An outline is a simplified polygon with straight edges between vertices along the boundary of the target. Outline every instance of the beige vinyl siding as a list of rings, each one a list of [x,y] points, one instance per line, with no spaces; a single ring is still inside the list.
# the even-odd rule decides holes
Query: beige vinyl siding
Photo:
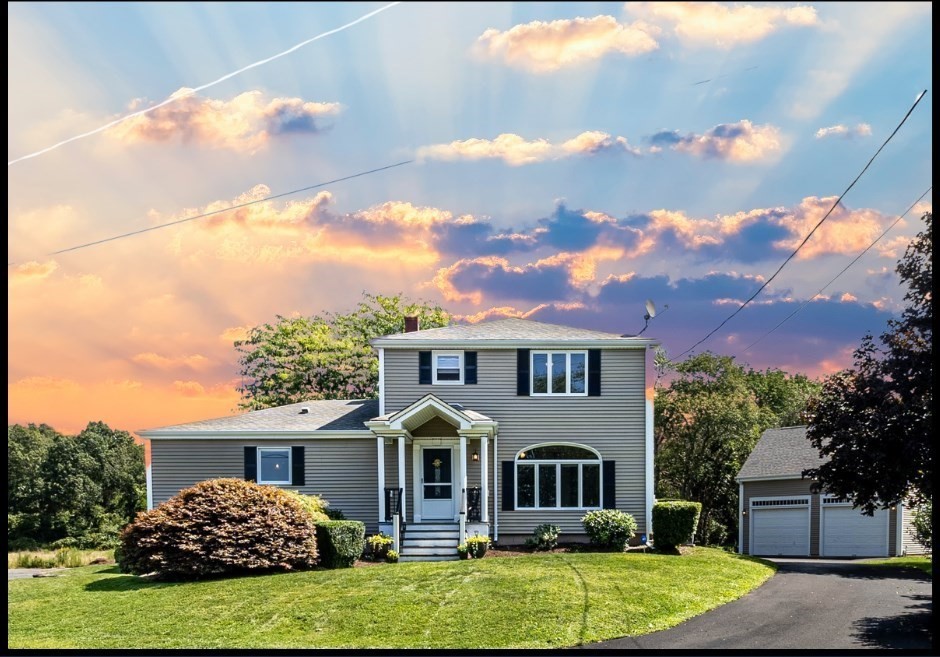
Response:
[[[743,508],[749,515],[741,518],[744,523],[743,534],[743,554],[750,554],[749,537],[750,531],[750,498],[757,497],[810,496],[810,556],[819,556],[819,522],[820,506],[819,495],[811,495],[810,490],[811,481],[807,479],[792,479],[790,480],[775,480],[744,482],[744,501]]]
[[[399,411],[430,392],[446,402],[462,404],[465,408],[485,414],[499,423],[499,453],[495,459],[495,468],[500,468],[501,462],[513,460],[518,451],[537,443],[564,442],[584,444],[599,451],[603,460],[616,461],[616,507],[635,516],[639,526],[638,531],[645,532],[645,350],[602,350],[601,397],[517,396],[517,358],[515,349],[478,350],[478,383],[466,385],[422,385],[418,383],[418,350],[385,349],[386,413]],[[578,510],[503,511],[500,500],[499,535],[530,534],[536,525],[548,522],[559,525],[568,534],[584,532],[579,520],[585,512]],[[500,469],[499,494],[502,498],[502,473]],[[470,463],[471,472],[480,465]]]
[[[810,496],[810,556],[819,556],[820,534],[820,518],[821,494],[814,495],[810,493],[811,480],[805,479],[788,479],[744,482],[744,500],[743,509],[750,511],[750,497]],[[897,554],[896,549],[897,510],[889,510],[889,526],[888,547],[890,556]],[[750,518],[744,519],[743,544],[743,554],[749,554],[749,526]]]
[[[162,503],[183,489],[203,480],[223,477],[244,478],[244,446],[285,447],[299,445],[305,446],[305,485],[286,487],[308,494],[319,494],[326,498],[332,508],[342,510],[348,519],[364,521],[368,533],[378,531],[377,470],[377,451],[375,438],[365,438],[301,440],[286,438],[282,440],[260,440],[248,438],[223,438],[219,439],[191,440],[155,439],[151,441],[153,489],[154,505]]]
[[[912,521],[914,509],[904,505],[902,519],[902,545],[903,553],[913,555],[924,554],[927,552],[922,545],[914,540],[912,529]],[[896,529],[892,534],[892,541],[896,536]]]

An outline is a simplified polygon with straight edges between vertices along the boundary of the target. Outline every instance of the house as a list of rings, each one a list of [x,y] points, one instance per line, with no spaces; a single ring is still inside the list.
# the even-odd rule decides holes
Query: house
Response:
[[[653,495],[652,340],[512,318],[475,324],[420,330],[410,317],[405,332],[372,340],[379,359],[379,399],[313,401],[139,432],[152,443],[151,501],[158,504],[198,481],[219,477],[241,477],[323,496],[350,519],[364,521],[368,532],[397,532],[403,558],[455,558],[458,541],[465,535],[488,535],[501,544],[520,544],[542,523],[558,524],[567,540],[585,539],[580,519],[590,509],[617,508],[635,516],[640,534],[650,532]]]
[[[803,470],[816,467],[826,462],[808,440],[806,426],[767,429],[762,435],[736,477],[739,484],[739,553],[769,556],[856,557],[881,557],[923,553],[923,548],[911,537],[911,510],[904,507],[878,510],[870,517],[853,508],[850,500],[836,497],[820,490],[818,483],[802,476]]]

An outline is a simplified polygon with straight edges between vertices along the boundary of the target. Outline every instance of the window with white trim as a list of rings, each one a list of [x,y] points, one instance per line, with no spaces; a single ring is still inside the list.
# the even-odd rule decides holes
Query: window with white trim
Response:
[[[601,505],[601,458],[594,450],[576,444],[548,444],[533,446],[517,453],[515,468],[516,496],[515,509],[599,509]]]
[[[290,447],[276,448],[258,447],[258,471],[257,484],[272,484],[291,485],[291,461],[292,457]]]
[[[531,360],[531,380],[530,395],[556,395],[587,396],[587,351],[532,351],[530,356]]]
[[[432,358],[433,384],[463,385],[464,381],[464,356],[462,351],[432,351]]]

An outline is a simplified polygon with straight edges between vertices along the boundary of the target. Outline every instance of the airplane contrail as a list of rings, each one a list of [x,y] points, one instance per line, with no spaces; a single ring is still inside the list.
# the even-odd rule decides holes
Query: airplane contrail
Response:
[[[295,45],[288,49],[265,59],[260,60],[221,77],[213,81],[170,97],[158,104],[147,108],[121,117],[93,130],[77,135],[35,152],[9,161],[8,166],[49,152],[69,143],[101,132],[128,119],[151,112],[159,108],[213,86],[244,72],[275,60],[293,52],[300,48],[320,39],[347,29],[401,3],[399,0],[388,4],[344,25],[320,34]]]

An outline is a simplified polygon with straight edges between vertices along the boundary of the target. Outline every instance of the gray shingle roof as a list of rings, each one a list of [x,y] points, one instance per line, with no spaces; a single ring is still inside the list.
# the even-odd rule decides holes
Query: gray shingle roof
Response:
[[[546,340],[557,341],[614,340],[623,341],[635,338],[623,338],[618,334],[577,328],[518,318],[509,318],[466,325],[457,325],[389,335],[378,339],[382,341],[399,341],[403,342],[418,341],[491,340]]]
[[[242,432],[299,431],[308,432],[325,431],[368,431],[364,423],[379,414],[378,399],[366,400],[322,400],[308,401],[244,413],[239,415],[193,422],[142,431],[141,435],[156,433]],[[304,406],[309,409],[307,413],[299,412]]]
[[[826,462],[812,446],[806,435],[808,429],[804,426],[767,429],[762,435],[737,475],[740,478],[784,476],[800,475],[804,469],[816,467]]]

